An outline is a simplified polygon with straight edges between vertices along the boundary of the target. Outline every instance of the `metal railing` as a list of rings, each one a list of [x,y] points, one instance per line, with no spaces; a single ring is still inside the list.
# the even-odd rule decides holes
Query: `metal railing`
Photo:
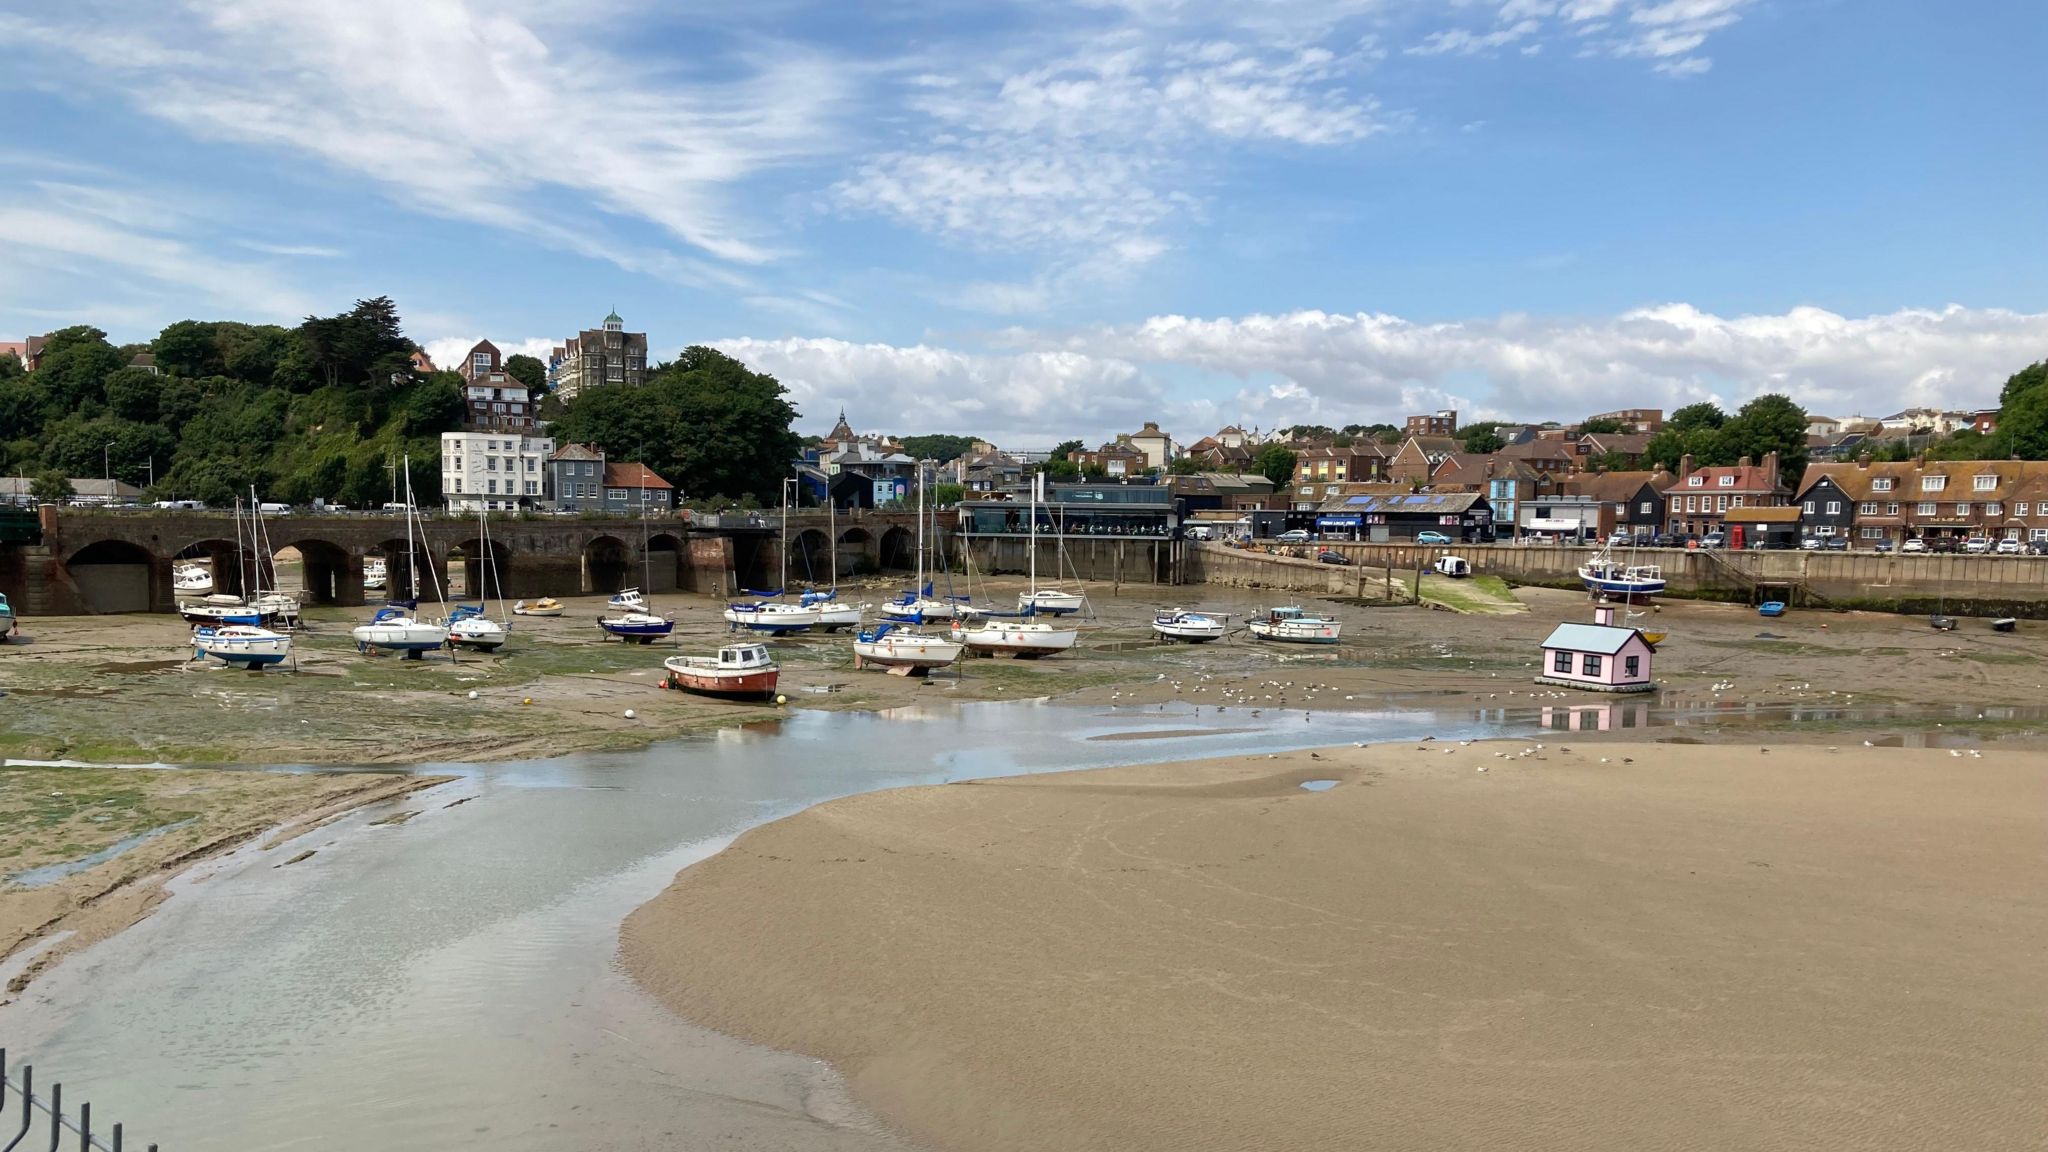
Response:
[[[77,1140],[68,1146],[83,1152],[123,1152],[123,1133],[121,1124],[113,1124],[105,1140],[93,1132],[91,1102],[82,1103],[76,1121],[63,1112],[62,1082],[52,1083],[47,1101],[35,1094],[33,1065],[21,1065],[19,1080],[7,1068],[7,1050],[0,1046],[0,1141],[0,1152],[25,1152],[39,1148],[47,1152],[59,1152],[69,1134]],[[40,1133],[31,1139],[31,1130],[43,1127],[37,1118],[38,1112],[48,1117],[47,1144],[42,1143]],[[18,1120],[8,1114],[11,1106],[19,1112]],[[148,1152],[157,1152],[157,1144],[147,1145]],[[9,1105],[10,1096],[18,1098],[18,1105]]]

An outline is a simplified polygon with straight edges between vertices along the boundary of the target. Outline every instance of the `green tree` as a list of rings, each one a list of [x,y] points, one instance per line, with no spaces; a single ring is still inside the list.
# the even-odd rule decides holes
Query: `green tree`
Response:
[[[1076,453],[1084,450],[1085,446],[1083,441],[1076,439],[1064,441],[1055,446],[1050,453],[1049,460],[1056,461],[1062,461],[1069,460]]]
[[[1040,466],[1040,470],[1051,480],[1072,482],[1079,479],[1082,473],[1080,467],[1064,455],[1049,460]]]
[[[16,379],[24,375],[26,370],[21,360],[12,350],[0,354],[0,382]]]
[[[1268,444],[1255,456],[1254,467],[1257,472],[1272,481],[1277,488],[1286,486],[1293,479],[1298,455],[1281,444]]]
[[[1765,394],[1749,401],[1720,428],[1722,456],[1748,457],[1759,465],[1767,454],[1774,452],[1778,455],[1780,478],[1789,485],[1796,485],[1803,475],[1808,453],[1806,437],[1807,413],[1783,394]]]
[[[1486,454],[1497,452],[1507,445],[1497,432],[1497,426],[1490,424],[1471,425],[1461,430],[1459,435],[1464,449],[1467,453]]]
[[[1691,454],[1696,466],[1710,466],[1734,463],[1739,453],[1730,451],[1721,430],[1729,418],[1719,407],[1709,402],[1699,402],[1681,408],[1674,412],[1662,430],[1653,436],[1646,446],[1643,460],[1650,466],[1676,470],[1684,457]]]
[[[37,370],[28,377],[38,392],[38,405],[45,422],[96,407],[104,401],[104,381],[113,373],[126,365],[118,350],[108,342],[104,331],[88,326],[72,326],[51,334],[44,348]]]
[[[2002,389],[1997,436],[2009,454],[2028,459],[2048,459],[2048,361],[2034,363],[2011,376]]]
[[[1281,429],[1280,435],[1304,442],[1311,442],[1329,441],[1335,437],[1337,431],[1327,425],[1298,425]]]
[[[455,430],[467,416],[468,408],[462,389],[462,378],[455,372],[439,372],[412,387],[405,396],[401,409],[405,417],[405,432],[411,436],[434,435]]]
[[[1199,459],[1192,456],[1181,456],[1173,459],[1169,464],[1167,470],[1168,474],[1179,476],[1194,475],[1204,470],[1204,463]]]
[[[115,415],[128,420],[154,423],[159,417],[159,396],[165,380],[144,367],[124,367],[108,375],[104,387],[108,407]]]
[[[547,387],[547,376],[545,364],[537,358],[526,354],[514,354],[504,360],[504,369],[509,376],[535,391],[544,391]]]
[[[360,386],[374,392],[385,389],[393,376],[411,377],[411,357],[417,347],[404,336],[395,304],[386,296],[358,301],[351,311],[330,317],[309,317],[298,327],[298,352],[313,381],[332,387],[344,383]]]
[[[975,438],[948,434],[926,434],[903,437],[900,442],[905,453],[918,460],[931,460],[943,463],[956,459],[968,453],[973,445]]]
[[[1580,433],[1586,435],[1626,433],[1627,427],[1620,419],[1611,417],[1601,417],[1587,420],[1580,425]]]
[[[1728,421],[1727,413],[1711,402],[1698,402],[1677,409],[1666,423],[1665,428],[1686,431],[1701,427],[1718,429]]]
[[[955,483],[940,483],[932,485],[928,498],[937,506],[942,508],[957,505],[966,497],[966,489],[962,485]]]
[[[33,499],[39,503],[64,504],[74,497],[75,491],[69,478],[61,471],[50,469],[40,473],[31,481],[30,492]]]
[[[643,462],[693,497],[752,495],[765,501],[776,497],[780,481],[801,449],[801,440],[790,428],[797,415],[779,382],[714,349],[692,346],[638,389],[606,388],[589,390],[567,405],[553,429],[558,441],[595,443],[612,459]]]

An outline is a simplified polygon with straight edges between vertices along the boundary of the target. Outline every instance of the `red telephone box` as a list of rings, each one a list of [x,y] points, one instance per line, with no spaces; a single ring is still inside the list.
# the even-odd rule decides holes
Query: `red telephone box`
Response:
[[[1730,527],[1728,533],[1728,547],[1732,550],[1741,550],[1744,546],[1744,526],[1738,524]]]

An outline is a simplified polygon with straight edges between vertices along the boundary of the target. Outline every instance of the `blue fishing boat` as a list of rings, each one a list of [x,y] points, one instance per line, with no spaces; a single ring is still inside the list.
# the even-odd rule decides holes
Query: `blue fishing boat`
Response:
[[[256,669],[280,663],[291,654],[291,635],[259,627],[239,625],[201,626],[194,631],[194,660],[210,656],[229,664]]]
[[[629,643],[651,644],[654,640],[671,634],[674,627],[674,620],[644,612],[628,612],[615,616],[601,617],[598,622],[599,627],[608,635],[617,637]]]
[[[1594,595],[1631,602],[1643,601],[1666,590],[1666,582],[1658,565],[1629,565],[1613,554],[1612,541],[1577,571],[1586,588]]]

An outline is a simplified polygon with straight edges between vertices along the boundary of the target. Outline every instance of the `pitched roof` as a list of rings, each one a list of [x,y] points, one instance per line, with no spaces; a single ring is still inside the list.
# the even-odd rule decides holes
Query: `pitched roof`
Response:
[[[1672,482],[1673,478],[1670,473],[1659,470],[1628,470],[1603,473],[1588,473],[1579,475],[1565,481],[1566,490],[1572,494],[1587,495],[1606,503],[1619,503],[1631,499],[1647,483],[1661,490]]]
[[[1783,491],[1782,482],[1767,469],[1753,465],[1699,467],[1685,477],[1676,477],[1663,490],[1668,494],[1697,494],[1701,491],[1728,493],[1769,493]],[[1733,476],[1733,484],[1721,485],[1721,478],[1725,476]],[[1690,483],[1691,477],[1699,477],[1702,483],[1695,485]]]
[[[1463,451],[1463,445],[1460,440],[1449,436],[1418,436],[1409,436],[1402,447],[1412,444],[1427,456],[1443,456]]]
[[[1488,455],[1460,452],[1456,452],[1444,458],[1431,471],[1430,480],[1432,484],[1477,484],[1487,479],[1491,472],[1494,461]]]
[[[625,463],[609,463],[605,464],[603,484],[606,488],[645,489],[672,489],[672,485],[643,464],[635,462]]]
[[[1560,439],[1533,439],[1528,441],[1507,445],[1496,454],[1508,458],[1532,460],[1542,459],[1573,460],[1577,454],[1572,442]]]
[[[1594,433],[1582,436],[1582,442],[1588,444],[1593,454],[1611,452],[1638,456],[1646,451],[1652,436],[1644,433]]]
[[[1369,512],[1434,515],[1464,512],[1483,499],[1481,494],[1472,492],[1344,495],[1329,498],[1320,508],[1324,511]]]
[[[25,364],[28,357],[28,344],[24,341],[19,342],[0,342],[0,355],[11,353]]]
[[[552,461],[600,461],[604,459],[603,454],[590,446],[576,443],[564,443],[548,458]]]
[[[1567,649],[1572,651],[1611,655],[1617,653],[1633,638],[1639,635],[1637,629],[1596,624],[1564,623],[1557,626],[1541,646],[1546,649]]]

